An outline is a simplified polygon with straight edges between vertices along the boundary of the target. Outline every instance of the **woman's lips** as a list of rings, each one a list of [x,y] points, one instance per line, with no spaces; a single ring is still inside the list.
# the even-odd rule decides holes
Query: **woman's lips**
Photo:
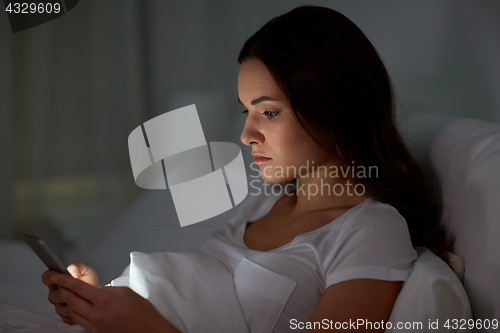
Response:
[[[255,159],[255,163],[258,164],[264,163],[271,159],[272,158],[268,158],[263,156],[258,155],[254,155]]]

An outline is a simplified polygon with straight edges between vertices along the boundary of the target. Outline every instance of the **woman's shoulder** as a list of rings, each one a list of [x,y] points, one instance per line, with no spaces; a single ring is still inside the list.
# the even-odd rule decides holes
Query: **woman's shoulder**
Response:
[[[364,201],[352,207],[344,213],[323,227],[318,229],[321,233],[320,238],[328,238],[335,237],[336,239],[348,236],[358,232],[369,234],[376,234],[394,231],[408,233],[406,221],[396,208],[389,204],[378,201],[368,196]]]
[[[398,280],[405,281],[411,269],[413,262],[416,258],[416,253],[412,245],[411,239],[405,219],[392,205],[372,199],[368,199],[363,202],[362,208],[344,220],[333,244],[322,252],[323,256],[319,258],[326,275],[327,286],[343,281],[352,279],[367,278],[394,281]]]
[[[341,233],[345,233],[349,230],[363,229],[372,232],[399,231],[403,231],[407,232],[407,224],[405,219],[394,206],[390,205],[391,204],[381,202],[372,198],[367,198],[356,212],[345,219],[342,228]]]
[[[392,250],[407,249],[412,249],[411,239],[406,221],[396,208],[389,204],[378,201],[372,198],[367,198],[363,202],[352,208],[344,214],[324,227],[319,229],[309,237],[303,240],[316,244],[318,253],[326,256],[330,256],[335,253],[348,249],[355,252],[363,248],[369,252],[376,248],[391,248]]]

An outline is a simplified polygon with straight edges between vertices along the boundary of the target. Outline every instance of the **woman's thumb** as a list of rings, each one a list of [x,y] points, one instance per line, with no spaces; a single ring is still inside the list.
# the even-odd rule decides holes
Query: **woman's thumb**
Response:
[[[87,265],[84,263],[80,261],[73,261],[67,268],[68,272],[75,278],[81,278],[81,277],[83,274]]]

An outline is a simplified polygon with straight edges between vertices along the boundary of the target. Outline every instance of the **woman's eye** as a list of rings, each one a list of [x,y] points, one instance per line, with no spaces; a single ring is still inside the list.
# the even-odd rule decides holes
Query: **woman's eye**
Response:
[[[261,113],[268,118],[270,118],[270,119],[275,117],[280,113],[277,111],[265,111]],[[249,111],[247,110],[243,110],[242,113],[244,113],[248,114]]]
[[[264,111],[262,114],[269,118],[273,118],[277,116],[279,112],[277,111]]]

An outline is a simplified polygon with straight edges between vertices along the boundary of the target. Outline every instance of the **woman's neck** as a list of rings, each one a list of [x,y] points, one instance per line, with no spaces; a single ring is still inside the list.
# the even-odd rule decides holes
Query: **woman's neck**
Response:
[[[352,178],[338,177],[324,177],[324,175],[316,175],[313,177],[310,174],[296,179],[296,191],[294,196],[294,200],[291,200],[293,215],[301,215],[322,210],[341,209],[353,207],[362,202],[369,197],[365,192],[364,187],[360,184],[357,185]]]

